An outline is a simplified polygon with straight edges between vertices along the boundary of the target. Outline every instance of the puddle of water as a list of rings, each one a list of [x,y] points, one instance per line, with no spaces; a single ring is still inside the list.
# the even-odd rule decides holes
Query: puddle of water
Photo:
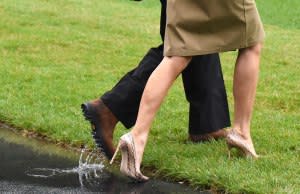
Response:
[[[112,193],[155,193],[159,194],[172,193],[211,193],[196,191],[184,185],[177,184],[156,180],[151,180],[145,183],[134,183],[125,177],[117,173],[111,172],[103,163],[101,157],[96,153],[92,153],[88,154],[83,151],[81,154],[72,152],[47,143],[38,141],[34,139],[25,138],[6,129],[0,127],[0,193],[5,192],[40,193],[60,193],[64,192],[85,193],[89,192]]]
[[[81,187],[85,187],[87,181],[88,182],[94,179],[100,178],[103,173],[104,165],[100,156],[97,152],[88,153],[83,148],[82,150],[79,159],[78,163],[78,167],[71,168],[67,169],[63,169],[55,168],[57,169],[49,168],[34,168],[27,171],[24,173],[28,176],[40,178],[48,178],[56,176],[60,176],[66,174],[77,174],[78,176],[79,184],[80,182]]]

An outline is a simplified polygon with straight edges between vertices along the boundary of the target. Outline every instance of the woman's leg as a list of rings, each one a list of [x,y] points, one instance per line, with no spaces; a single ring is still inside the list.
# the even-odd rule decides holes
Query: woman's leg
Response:
[[[136,164],[137,169],[139,169],[145,147],[152,122],[163,100],[174,81],[177,77],[185,68],[190,61],[192,57],[164,57],[164,58],[157,68],[154,70],[149,79],[144,90],[140,104],[137,120],[135,125],[131,131],[134,141],[135,145],[136,157]]]
[[[256,89],[258,80],[259,68],[260,56],[262,44],[258,44],[248,48],[240,49],[236,63],[235,68],[233,85],[234,105],[234,119],[233,128],[239,131],[244,139],[252,146],[252,142],[250,132],[250,125],[253,108],[256,93]]]

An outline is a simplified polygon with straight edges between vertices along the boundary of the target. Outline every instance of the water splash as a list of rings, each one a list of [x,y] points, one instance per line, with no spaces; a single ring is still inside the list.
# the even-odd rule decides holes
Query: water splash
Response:
[[[105,166],[103,164],[103,159],[99,153],[98,151],[89,152],[88,153],[86,149],[81,149],[81,153],[79,158],[78,167],[68,169],[48,168],[35,168],[31,169],[26,172],[26,175],[33,177],[42,178],[49,178],[55,176],[70,174],[78,174],[79,180],[81,186],[85,186],[84,182],[91,182],[93,179],[101,177],[101,174]]]

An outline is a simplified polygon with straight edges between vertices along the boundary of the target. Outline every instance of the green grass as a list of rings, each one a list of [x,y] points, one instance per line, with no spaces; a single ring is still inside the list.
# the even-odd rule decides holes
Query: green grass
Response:
[[[263,22],[265,23],[274,25],[290,29],[300,29],[300,25],[299,12],[300,10],[299,5],[299,1],[293,0],[284,0],[286,1],[278,0],[268,0],[270,1],[257,0],[258,8],[262,17]]]
[[[148,48],[159,44],[158,27],[160,9],[158,0],[149,0],[138,3],[126,0],[91,0],[87,1],[79,0],[25,0],[1,0],[0,6],[0,119],[17,127],[29,129],[48,136],[57,141],[62,141],[74,145],[86,144],[93,145],[88,124],[82,117],[79,106],[83,101],[96,98],[113,86],[123,74],[135,67]],[[188,106],[185,100],[181,80],[176,82],[160,111],[153,126],[144,159],[144,165],[153,167],[157,170],[155,175],[178,180],[186,180],[196,186],[206,186],[215,187],[234,193],[244,192],[249,193],[300,193],[300,142],[300,71],[299,67],[300,61],[300,0],[271,0],[267,1],[259,0],[257,2],[267,35],[261,62],[261,73],[252,125],[252,132],[257,152],[264,156],[256,162],[237,157],[228,160],[224,141],[201,144],[186,143]],[[232,94],[231,96],[233,64],[236,53],[222,54],[223,68],[231,110],[232,108]],[[126,131],[119,124],[116,133],[116,139]]]

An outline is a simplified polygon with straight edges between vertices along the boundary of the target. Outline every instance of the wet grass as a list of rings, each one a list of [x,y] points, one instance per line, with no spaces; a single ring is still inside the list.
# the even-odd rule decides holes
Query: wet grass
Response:
[[[111,88],[120,78],[125,73],[134,67],[150,46],[158,45],[160,41],[158,34],[158,23],[160,10],[159,3],[155,0],[149,0],[137,3],[125,0],[98,1],[94,0],[86,1],[79,0],[53,1],[36,0],[20,1],[1,0],[0,8],[0,119],[15,126],[38,132],[58,141],[76,145],[86,144],[93,146],[88,125],[82,117],[79,105],[84,101],[95,98]],[[143,164],[157,169],[156,175],[189,182],[195,186],[219,188],[234,193],[300,193],[299,167],[300,155],[300,110],[300,68],[300,31],[299,0],[288,0],[283,3],[279,0],[257,1],[266,30],[267,36],[262,58],[260,80],[252,126],[252,132],[257,152],[264,157],[256,161],[248,160],[238,157],[228,160],[225,141],[196,144],[186,142],[188,106],[185,100],[180,79],[176,82],[160,111],[153,126]],[[223,67],[230,105],[232,110],[232,76],[235,53],[222,54]],[[120,124],[116,132],[117,138],[126,131]]]

